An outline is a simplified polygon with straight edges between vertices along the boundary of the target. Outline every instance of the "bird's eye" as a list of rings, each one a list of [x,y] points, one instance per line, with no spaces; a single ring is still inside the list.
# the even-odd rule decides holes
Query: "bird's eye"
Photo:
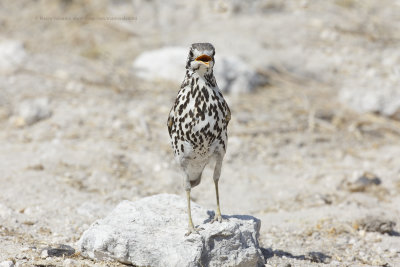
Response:
[[[210,56],[206,55],[202,55],[198,57],[194,60],[199,61],[208,62],[212,60],[212,58]]]

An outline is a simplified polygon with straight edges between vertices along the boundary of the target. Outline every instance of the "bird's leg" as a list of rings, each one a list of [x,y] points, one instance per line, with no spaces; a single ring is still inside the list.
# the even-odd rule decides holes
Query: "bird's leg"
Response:
[[[218,184],[218,180],[214,180],[216,194],[217,208],[216,213],[214,219],[210,222],[212,223],[216,221],[221,222],[222,222],[222,218],[220,209],[219,198]]]
[[[191,214],[190,193],[190,189],[186,190],[187,197],[188,209],[188,232],[184,235],[186,236],[190,235],[192,233],[198,233],[199,230],[203,230],[203,228],[195,228],[193,223]]]
[[[188,215],[188,221],[189,225],[188,228],[188,232],[185,234],[188,235],[192,233],[192,232],[196,232],[194,227],[191,214],[191,210],[190,189],[188,190],[186,190],[187,197],[187,201],[188,211],[187,209]]]
[[[217,208],[214,219],[210,222],[212,223],[216,221],[221,222],[222,222],[222,218],[220,208],[219,199],[219,195],[218,184],[221,171],[222,163],[222,157],[218,157],[216,163],[213,176],[215,187],[216,196]]]

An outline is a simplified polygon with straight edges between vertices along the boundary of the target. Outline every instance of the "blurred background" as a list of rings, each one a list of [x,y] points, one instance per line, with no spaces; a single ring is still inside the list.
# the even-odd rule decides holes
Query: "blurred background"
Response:
[[[0,2],[0,241],[0,260],[12,259],[23,264],[42,264],[39,247],[55,244],[74,244],[93,221],[104,216],[123,199],[133,200],[160,193],[184,194],[181,171],[174,160],[166,125],[167,117],[184,76],[184,67],[190,43],[209,42],[215,46],[217,55],[215,68],[216,78],[232,111],[232,118],[229,128],[229,143],[220,182],[222,214],[251,214],[262,220],[261,239],[267,261],[271,266],[290,264],[298,266],[357,264],[389,266],[400,265],[399,221],[400,217],[400,1],[345,0],[311,1],[302,0],[200,1],[123,0],[105,1],[20,1]],[[211,170],[206,168],[201,184],[192,191],[194,201],[211,209],[216,205]],[[48,264],[62,264],[64,259],[46,259]],[[73,256],[78,264],[91,264],[78,256]]]

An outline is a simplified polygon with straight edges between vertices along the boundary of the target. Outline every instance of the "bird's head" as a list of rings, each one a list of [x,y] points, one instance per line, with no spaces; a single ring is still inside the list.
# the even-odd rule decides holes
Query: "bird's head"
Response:
[[[190,69],[201,73],[211,73],[214,65],[214,60],[215,50],[212,44],[208,43],[195,43],[191,45],[187,61],[186,68],[186,69]]]

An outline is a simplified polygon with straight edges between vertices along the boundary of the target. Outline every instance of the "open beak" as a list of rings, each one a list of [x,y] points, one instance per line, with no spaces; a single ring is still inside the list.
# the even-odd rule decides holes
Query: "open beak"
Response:
[[[213,60],[212,59],[210,56],[206,55],[202,55],[200,56],[195,59],[196,61],[200,61],[205,64],[208,65],[209,65],[209,61]]]

